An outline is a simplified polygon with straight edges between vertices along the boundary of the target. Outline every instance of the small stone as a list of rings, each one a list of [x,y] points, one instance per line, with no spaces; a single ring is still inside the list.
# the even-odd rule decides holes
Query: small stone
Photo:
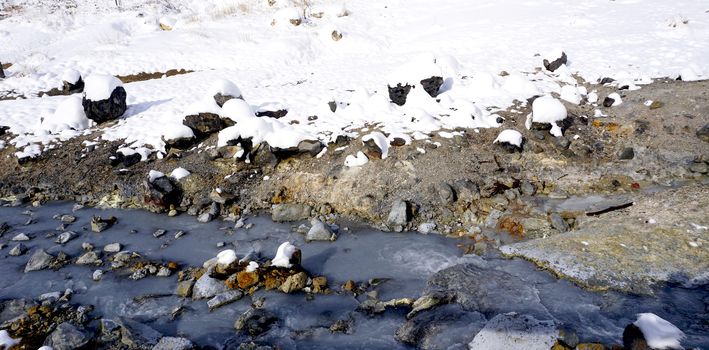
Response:
[[[652,101],[649,106],[650,109],[652,110],[662,108],[664,105],[664,103],[659,101]]]
[[[41,270],[47,268],[51,263],[54,258],[55,257],[49,254],[44,250],[40,249],[35,252],[30,258],[24,270],[25,273],[35,271]]]
[[[116,253],[121,251],[122,247],[120,243],[111,243],[104,246],[103,251],[109,253]]]
[[[76,221],[76,217],[71,215],[63,215],[60,217],[60,221],[63,223],[68,224],[72,223]]]
[[[12,241],[28,241],[31,239],[28,235],[24,233],[22,233],[15,235],[12,239]]]
[[[168,216],[171,217],[173,217],[178,215],[178,211],[174,209],[172,209],[168,212]],[[182,338],[178,338],[176,339],[180,339]]]
[[[618,159],[623,160],[629,160],[634,158],[635,157],[635,153],[633,148],[631,147],[624,147],[618,154]]]
[[[135,271],[129,276],[129,279],[134,280],[140,280],[148,276],[148,272],[146,268],[142,268]]]
[[[456,195],[453,189],[449,184],[444,182],[441,182],[434,185],[433,190],[437,196],[441,204],[446,205],[452,204],[456,199]]]
[[[345,291],[349,292],[354,293],[357,291],[357,287],[355,282],[351,280],[347,280],[349,281],[346,281],[342,288]]]
[[[221,241],[219,242],[217,242],[216,247],[220,248],[225,246],[226,244],[225,242]]]
[[[164,266],[160,266],[156,274],[156,276],[161,277],[167,277],[171,276],[172,272],[170,269]]]
[[[71,350],[80,348],[88,344],[91,338],[72,324],[68,322],[65,322],[58,325],[54,331],[49,335],[45,341],[45,344],[55,350]]]
[[[8,254],[11,256],[20,256],[26,253],[28,249],[23,243],[19,243],[10,250]]]
[[[82,249],[86,251],[89,251],[94,249],[94,247],[91,243],[87,242],[83,242],[82,245]]]
[[[166,230],[162,229],[157,229],[153,234],[154,237],[157,238],[161,237],[162,236],[166,233]]]
[[[462,179],[454,182],[453,187],[458,200],[466,201],[464,202],[468,203],[480,199],[480,191],[478,185],[467,179]]]
[[[285,281],[279,288],[281,292],[287,293],[291,293],[299,291],[303,289],[306,285],[308,277],[304,272],[300,272],[296,274],[289,276]]]
[[[701,140],[707,142],[709,142],[709,124],[706,124],[701,128],[696,131],[696,136]]]
[[[312,289],[313,293],[323,293],[327,290],[328,286],[328,281],[326,277],[322,276],[319,276],[312,279]]]
[[[193,299],[204,299],[211,298],[219,294],[227,291],[227,287],[223,281],[209,277],[209,273],[204,273],[196,282],[193,287],[193,291],[192,296]]]
[[[692,172],[696,173],[705,174],[709,173],[709,165],[706,164],[708,163],[701,162],[698,162],[690,164],[689,169]]]
[[[319,220],[315,220],[314,225],[310,228],[305,237],[306,241],[333,241],[337,239],[337,235],[334,233],[332,231],[328,225]]]
[[[409,203],[403,200],[396,200],[392,205],[387,221],[389,225],[396,226],[404,226],[412,219],[411,211]]]
[[[522,181],[520,185],[520,189],[522,193],[523,194],[527,196],[531,196],[535,195],[537,190],[536,186],[532,183],[528,181],[524,180],[526,181]]]
[[[423,234],[427,234],[431,233],[435,230],[436,226],[436,224],[432,222],[426,222],[428,223],[423,223],[419,225],[417,229],[419,233]]]
[[[56,243],[60,244],[64,244],[78,236],[75,232],[69,231],[67,231],[60,234],[55,241]]]
[[[207,223],[213,220],[214,219],[214,215],[209,212],[204,212],[198,216],[197,221],[201,223]]]
[[[194,344],[189,340],[185,338],[175,337],[162,337],[158,343],[151,350],[189,350],[194,348]]]
[[[250,309],[238,318],[234,325],[235,329],[246,332],[253,337],[255,337],[266,332],[277,319],[275,315],[264,309]]]
[[[243,297],[244,293],[240,290],[230,290],[223,293],[221,293],[208,300],[207,304],[210,311],[220,307],[234,302],[239,300]]]
[[[98,269],[99,270],[95,270],[92,275],[92,279],[95,281],[99,281],[102,279],[103,275],[104,274],[102,270]]]
[[[413,86],[407,84],[403,85],[400,83],[393,87],[388,85],[388,91],[391,102],[400,106],[403,106],[406,102],[407,96]]]
[[[289,203],[285,204],[277,204],[272,206],[272,220],[278,222],[283,222],[303,220],[309,218],[311,214],[312,207],[308,205],[296,203]]]
[[[98,255],[95,251],[89,251],[84,254],[77,259],[76,264],[81,265],[87,265],[100,264],[101,262]]]
[[[567,55],[562,50],[560,57],[549,57],[549,59],[544,58],[543,62],[544,68],[552,72],[556,70],[562,66],[563,65],[567,63]]]
[[[174,236],[175,239],[179,239],[180,238],[186,234],[185,232],[180,230],[181,231],[177,231]]]
[[[191,278],[186,280],[178,282],[176,289],[175,294],[181,297],[189,297],[193,292],[193,287],[195,283],[195,279]]]
[[[104,219],[98,216],[93,216],[91,222],[91,230],[94,232],[99,233],[109,228],[117,222],[117,219],[114,217],[110,217],[106,219]]]
[[[570,230],[568,223],[557,213],[552,213],[549,218],[553,227],[562,233],[567,232]]]

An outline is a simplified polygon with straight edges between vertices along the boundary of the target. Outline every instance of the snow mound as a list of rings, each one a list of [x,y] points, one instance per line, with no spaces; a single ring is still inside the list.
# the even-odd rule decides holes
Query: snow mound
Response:
[[[535,99],[532,105],[532,113],[531,118],[527,118],[526,128],[530,129],[532,122],[541,123],[546,123],[551,124],[552,128],[549,132],[556,137],[562,136],[561,128],[557,124],[557,122],[566,119],[567,115],[567,111],[564,105],[557,99],[551,96],[547,95]]]
[[[76,70],[72,69],[67,69],[63,72],[62,77],[62,81],[64,81],[71,84],[75,84],[81,77],[80,73]]]
[[[580,90],[576,87],[571,85],[566,85],[561,88],[560,97],[561,99],[573,104],[578,105],[582,100],[582,94]]]
[[[356,155],[357,156],[349,155],[347,156],[344,163],[346,167],[358,167],[366,164],[369,160],[368,158],[363,152],[359,151]]]
[[[521,148],[522,140],[522,134],[518,131],[510,129],[502,131],[496,138],[493,143],[507,143]]]
[[[113,91],[118,87],[123,86],[122,82],[116,77],[110,75],[96,74],[92,74],[85,79],[84,97],[88,100],[95,101],[105,100],[109,99]]]
[[[207,96],[211,98],[218,93],[224,96],[232,96],[236,98],[242,98],[242,94],[240,90],[237,85],[230,81],[226,79],[219,79],[212,84],[208,90]]]
[[[246,120],[255,116],[254,112],[252,108],[248,103],[241,99],[231,99],[224,104],[219,114],[223,118],[227,118],[232,120],[238,122]]]
[[[279,247],[277,251],[276,256],[272,259],[271,264],[272,266],[288,268],[292,267],[290,260],[295,252],[296,252],[297,248],[289,242],[283,242]]]
[[[19,343],[19,340],[14,339],[10,337],[9,333],[5,330],[0,330],[0,348],[6,349],[10,349],[11,348]]]
[[[388,139],[383,133],[379,132],[373,132],[363,137],[362,140],[364,142],[371,140],[373,140],[377,146],[378,146],[382,153],[382,159],[386,159],[388,157],[389,143]]]
[[[617,93],[612,93],[608,95],[608,98],[613,99],[614,101],[611,106],[612,107],[618,106],[619,105],[623,103],[621,96]]]
[[[669,322],[652,313],[642,313],[637,315],[638,319],[634,323],[642,332],[649,347],[656,349],[682,349],[680,342],[686,336],[683,332],[675,326]]]
[[[188,176],[191,174],[189,171],[184,168],[180,167],[176,168],[170,173],[170,176],[179,181],[179,180]]]
[[[70,129],[80,131],[92,127],[95,123],[86,117],[83,107],[81,98],[76,96],[71,96],[59,104],[53,116],[46,118],[41,124],[42,129],[52,133],[56,133]]]
[[[421,80],[427,79],[435,76],[442,77],[442,72],[440,67],[436,63],[436,57],[430,53],[417,56],[408,62],[402,65],[395,70],[388,76],[387,81],[388,85],[394,87],[398,84],[407,85],[419,85]]]
[[[245,272],[249,273],[253,272],[257,270],[259,266],[259,264],[253,261],[250,261],[248,265],[245,270]]]
[[[273,16],[271,24],[275,26],[276,25],[292,25],[299,25],[302,20],[302,12],[300,9],[293,7],[287,7],[278,10]]]
[[[221,265],[229,265],[236,261],[237,260],[237,256],[234,250],[229,249],[227,250],[221,251],[217,256],[217,263]]]

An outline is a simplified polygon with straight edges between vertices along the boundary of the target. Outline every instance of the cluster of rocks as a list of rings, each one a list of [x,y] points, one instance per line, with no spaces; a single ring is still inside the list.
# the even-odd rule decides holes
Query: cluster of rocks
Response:
[[[400,106],[406,104],[407,97],[411,90],[411,89],[419,87],[419,84],[413,85],[406,83],[398,83],[394,86],[388,85],[388,93],[391,102]],[[438,76],[433,76],[428,78],[427,78],[420,81],[420,87],[430,96],[434,98],[438,96],[439,91],[444,81],[442,77]]]

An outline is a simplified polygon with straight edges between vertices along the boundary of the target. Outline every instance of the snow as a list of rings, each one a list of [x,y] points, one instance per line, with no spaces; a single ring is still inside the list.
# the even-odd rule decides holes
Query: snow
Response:
[[[154,170],[150,170],[148,175],[148,179],[151,183],[155,181],[157,179],[165,176],[165,174],[159,171]]]
[[[231,99],[224,104],[220,113],[219,114],[221,117],[230,119],[237,122],[251,118],[255,116],[254,112],[251,106],[245,101],[241,99]]]
[[[61,102],[52,116],[47,118],[42,122],[41,127],[44,130],[51,133],[58,133],[67,130],[75,130],[80,131],[86,129],[95,125],[95,123],[86,117],[83,107],[81,98],[77,96],[72,96]]]
[[[9,333],[5,330],[0,330],[0,348],[6,348],[8,349],[19,343],[19,341],[10,337]]]
[[[577,105],[581,103],[582,99],[582,94],[577,87],[570,85],[566,85],[561,88],[560,98],[570,103]]]
[[[80,73],[78,71],[69,68],[65,70],[62,76],[62,80],[71,84],[75,84],[81,77]]]
[[[365,165],[369,161],[368,157],[362,152],[360,151],[355,155],[357,156],[349,155],[347,156],[344,163],[346,167],[357,167]]]
[[[567,115],[567,111],[564,105],[560,101],[553,97],[548,95],[545,95],[534,100],[532,107],[532,117],[527,119],[526,127],[530,130],[532,122],[551,124],[552,128],[549,132],[556,137],[562,136],[562,132],[557,122],[566,119]]]
[[[91,74],[84,80],[85,86],[84,91],[84,95],[87,100],[96,101],[105,100],[109,99],[113,91],[118,87],[123,86],[122,82],[114,76],[103,74]]]
[[[388,157],[389,143],[388,139],[383,133],[379,132],[373,132],[363,137],[362,140],[363,143],[372,139],[382,152],[382,159],[386,159]]]
[[[283,242],[277,250],[276,256],[271,260],[271,266],[288,268],[292,267],[290,260],[293,254],[296,252],[297,248],[289,242]]]
[[[640,313],[637,320],[634,323],[642,332],[649,347],[656,349],[682,349],[680,342],[685,337],[684,333],[675,326],[669,322],[652,313]]]
[[[185,168],[179,167],[173,170],[170,174],[170,176],[179,181],[180,180],[190,175],[191,173],[187,170]]]
[[[614,100],[612,107],[618,106],[619,105],[623,103],[621,96],[617,93],[612,93],[608,95],[608,98],[610,98]]]
[[[679,5],[660,0],[568,3],[561,6],[548,1],[509,0],[492,3],[439,0],[434,7],[426,0],[392,1],[384,8],[377,2],[310,1],[308,7],[295,7],[287,0],[272,8],[265,1],[248,1],[248,12],[221,0],[175,0],[168,3],[129,1],[119,10],[111,1],[77,0],[73,10],[55,9],[48,0],[16,0],[25,10],[0,21],[0,43],[5,61],[14,63],[0,83],[0,96],[28,98],[0,102],[0,125],[8,125],[13,136],[6,145],[38,155],[49,145],[81,135],[73,131],[51,136],[41,126],[40,119],[52,115],[69,96],[36,98],[40,92],[60,87],[66,71],[80,72],[87,82],[89,98],[108,97],[117,81],[109,76],[187,69],[195,73],[125,84],[129,108],[121,121],[101,129],[100,142],[121,141],[128,147],[165,152],[165,141],[193,135],[181,122],[191,112],[208,112],[241,118],[236,100],[229,109],[218,107],[212,96],[217,92],[234,95],[246,94],[252,107],[281,103],[290,113],[262,137],[271,141],[284,135],[289,146],[308,138],[326,142],[342,134],[355,138],[368,134],[359,129],[374,126],[385,135],[404,135],[419,140],[441,130],[495,128],[496,113],[532,96],[557,94],[574,104],[578,96],[568,86],[577,84],[575,76],[591,83],[608,76],[634,90],[656,77],[680,77],[684,80],[705,79],[709,73],[709,48],[705,43],[709,30],[709,22],[701,20],[706,9],[702,2],[681,0]],[[402,107],[389,103],[386,88],[389,83],[414,83],[437,74],[445,80],[435,100],[417,86]],[[542,58],[554,59],[560,42],[571,61],[553,73],[540,69]],[[278,10],[281,17],[303,17],[303,25],[270,25]],[[334,28],[345,35],[338,43],[327,37]],[[89,82],[88,76],[104,75],[100,88]],[[159,22],[175,24],[172,31],[160,30]],[[446,18],[431,28],[429,18]],[[586,97],[590,104],[598,102],[593,92]],[[328,101],[336,101],[336,113],[329,110]],[[518,28],[536,28],[528,32]]]
[[[237,261],[237,256],[234,250],[229,249],[227,250],[221,251],[221,252],[217,254],[217,263],[221,265],[229,265],[236,261]]]
[[[245,271],[248,273],[254,272],[258,269],[259,265],[259,264],[253,261],[251,261],[246,268]]]
[[[272,25],[292,25],[290,21],[297,21],[302,20],[302,13],[300,9],[293,7],[287,7],[278,10],[274,15],[272,21]]]
[[[510,129],[502,131],[497,137],[493,143],[508,143],[517,147],[521,147],[522,141],[522,134],[518,131]]]

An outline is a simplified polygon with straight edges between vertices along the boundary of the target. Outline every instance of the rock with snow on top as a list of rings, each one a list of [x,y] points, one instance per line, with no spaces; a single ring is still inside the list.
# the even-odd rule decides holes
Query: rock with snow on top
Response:
[[[68,69],[63,72],[62,78],[63,84],[63,91],[65,94],[69,94],[80,93],[84,91],[85,84],[79,72],[73,69]]]
[[[157,171],[151,170],[146,181],[144,183],[145,192],[144,197],[144,201],[152,210],[162,211],[170,207],[170,205],[179,206],[182,194],[180,187],[177,184],[174,179],[166,176],[162,173]]]
[[[86,117],[98,123],[102,123],[108,121],[116,119],[123,115],[127,109],[126,100],[127,96],[120,80],[110,75],[101,75],[95,74],[86,78],[85,83],[84,95],[82,103]]]
[[[10,349],[14,347],[16,345],[20,343],[20,339],[16,339],[12,338],[6,330],[0,330],[0,348],[6,349]],[[2,71],[0,67],[0,72]],[[3,76],[5,75],[1,76],[0,77],[5,77]]]
[[[683,349],[680,342],[685,338],[685,334],[675,326],[669,322],[652,313],[642,313],[637,315],[638,317],[636,321],[625,328],[623,335],[623,342],[626,349]]]
[[[19,233],[12,238],[12,241],[28,241],[31,239],[27,234],[23,233]]]
[[[495,144],[499,143],[504,147],[510,149],[514,151],[518,151],[522,149],[523,137],[521,133],[516,130],[508,129],[502,131],[497,137],[494,141]]]
[[[223,107],[227,101],[234,99],[243,99],[242,93],[238,87],[232,82],[226,79],[219,79],[212,84],[209,89],[209,93],[219,107]]]
[[[604,99],[603,104],[604,107],[614,107],[619,105],[622,104],[622,100],[621,96],[617,93],[611,93]]]
[[[355,155],[357,156],[349,155],[347,156],[345,160],[345,166],[350,167],[357,167],[365,165],[369,160],[367,156],[361,151],[360,151]]]
[[[388,156],[389,146],[389,142],[387,138],[383,133],[379,132],[373,132],[362,137],[362,141],[365,147],[365,151],[364,152],[369,159],[386,159]]]
[[[547,95],[535,99],[532,105],[532,114],[527,119],[525,125],[527,129],[531,129],[533,123],[550,124],[551,128],[550,132],[553,136],[558,137],[563,135],[562,130],[558,123],[566,119],[568,115],[565,106],[558,100],[551,96]]]
[[[567,57],[566,53],[559,49],[556,49],[546,54],[543,60],[543,64],[545,69],[549,71],[553,72],[560,68],[563,64],[564,66],[567,62]]]
[[[307,233],[305,237],[306,241],[333,241],[337,238],[336,234],[332,231],[328,225],[319,220],[315,220],[312,226]]]
[[[170,31],[174,28],[177,21],[174,17],[168,16],[163,16],[165,17],[161,17],[158,21],[158,24],[161,30],[166,31]]]
[[[300,250],[289,242],[284,242],[278,247],[276,255],[271,262],[271,266],[287,268],[290,268],[294,265],[300,263]]]

